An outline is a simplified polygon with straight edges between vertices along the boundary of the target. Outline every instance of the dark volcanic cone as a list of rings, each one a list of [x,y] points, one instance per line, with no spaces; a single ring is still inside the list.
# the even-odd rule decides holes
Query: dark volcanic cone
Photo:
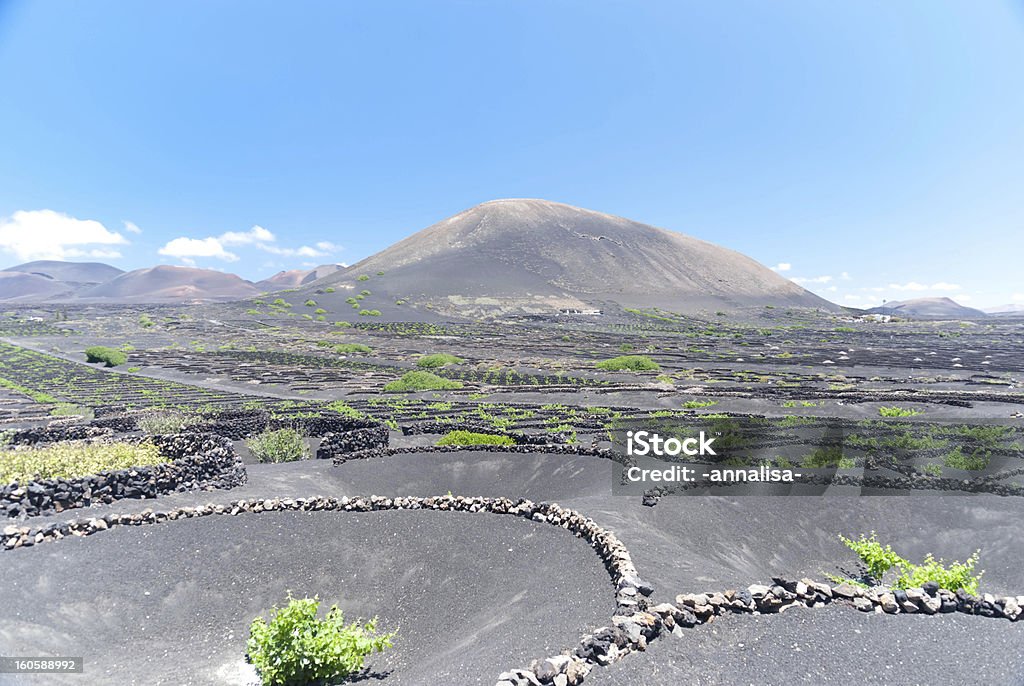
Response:
[[[611,303],[634,307],[660,307],[675,311],[693,311],[712,308],[729,309],[768,305],[827,308],[833,310],[838,308],[742,254],[695,238],[610,215],[543,200],[511,199],[483,203],[423,230],[341,272],[314,282],[316,288],[332,285],[358,291],[365,288],[416,303],[430,303],[442,310],[462,311],[501,310],[551,311],[559,308],[598,307]],[[370,276],[371,282],[357,282],[359,275]]]

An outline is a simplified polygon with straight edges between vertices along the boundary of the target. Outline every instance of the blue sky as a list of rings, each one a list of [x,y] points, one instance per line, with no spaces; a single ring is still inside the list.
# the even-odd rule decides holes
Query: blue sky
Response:
[[[385,2],[0,2],[0,265],[40,256],[97,259],[128,269],[164,262],[227,269],[253,279],[306,264],[356,261],[445,216],[498,197],[540,197],[625,216],[699,237],[744,252],[834,301],[854,305],[941,294],[978,307],[1024,300],[1024,191],[1024,1],[717,2],[489,1]]]

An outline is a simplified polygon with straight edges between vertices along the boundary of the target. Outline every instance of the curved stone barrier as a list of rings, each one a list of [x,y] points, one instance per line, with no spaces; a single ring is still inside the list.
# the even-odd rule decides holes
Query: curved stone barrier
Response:
[[[152,441],[171,461],[167,463],[100,472],[96,474],[72,479],[52,479],[10,484],[0,487],[0,512],[10,518],[48,514],[126,498],[153,498],[159,495],[178,491],[224,489],[236,487],[246,482],[246,471],[228,439],[219,436],[189,433],[145,438],[125,437],[124,442]],[[45,435],[49,442],[65,439],[63,430]],[[100,439],[109,441],[109,434]]]
[[[109,514],[102,517],[78,519],[36,527],[10,525],[3,529],[0,550],[11,550],[55,541],[72,536],[88,536],[115,526],[137,526],[211,515],[233,515],[284,510],[362,512],[396,510],[427,510],[498,514],[516,516],[562,528],[587,542],[596,553],[608,572],[615,589],[616,608],[612,627],[605,627],[583,638],[575,654],[549,658],[536,667],[543,675],[544,664],[556,664],[557,674],[572,674],[574,681],[565,683],[579,683],[595,665],[604,664],[646,645],[645,635],[655,637],[651,626],[634,638],[631,618],[646,616],[647,599],[654,589],[640,580],[629,552],[613,533],[582,514],[554,503],[539,503],[524,499],[448,496],[432,497],[324,497],[241,500],[226,504],[211,504],[160,511],[149,509],[133,514]],[[621,647],[617,652],[584,650],[584,646],[603,646],[608,640]],[[534,675],[532,680],[521,683],[552,683],[552,681],[538,682]]]
[[[334,457],[335,464],[342,464],[348,461],[380,458],[403,454],[467,452],[484,452],[526,454],[553,454],[591,456],[606,459],[629,466],[633,464],[631,459],[605,448],[550,443],[541,445],[529,444],[505,446],[485,445],[450,446],[417,446],[389,448],[380,448],[355,452]]]

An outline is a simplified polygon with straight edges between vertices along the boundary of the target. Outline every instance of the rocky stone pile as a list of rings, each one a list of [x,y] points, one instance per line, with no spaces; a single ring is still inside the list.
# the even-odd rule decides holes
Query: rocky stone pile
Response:
[[[154,498],[158,495],[177,491],[233,488],[246,482],[246,471],[228,439],[219,436],[196,434],[179,434],[149,438],[171,462],[103,472],[98,474],[70,479],[49,479],[24,483],[13,483],[0,487],[0,514],[10,518],[37,516],[127,498]],[[45,437],[50,439],[65,434],[53,431]],[[139,437],[123,439],[123,441],[142,441]]]
[[[388,427],[382,424],[374,424],[364,428],[351,428],[331,433],[326,433],[317,450],[316,457],[320,459],[344,459],[346,455],[368,451],[385,449],[389,446],[390,434]]]

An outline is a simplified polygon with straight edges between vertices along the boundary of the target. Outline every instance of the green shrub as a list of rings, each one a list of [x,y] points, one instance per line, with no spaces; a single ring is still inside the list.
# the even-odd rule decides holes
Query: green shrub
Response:
[[[294,428],[285,428],[276,430],[268,430],[246,441],[246,445],[257,460],[263,463],[281,463],[309,459],[311,455],[304,436]]]
[[[968,471],[979,471],[984,469],[988,466],[990,458],[989,452],[981,448],[976,448],[972,450],[970,455],[965,455],[960,445],[956,447],[944,457],[945,466],[950,468]]]
[[[74,478],[96,474],[100,472],[169,462],[169,458],[161,454],[157,446],[147,442],[137,443],[118,442],[114,443],[88,443],[80,441],[67,441],[40,448],[5,452],[0,460],[0,484],[55,478]]]
[[[884,417],[904,417],[915,416],[921,414],[918,410],[903,408],[896,406],[888,407],[884,406],[879,408],[879,414]]]
[[[600,369],[608,371],[620,371],[624,370],[637,371],[660,370],[660,366],[648,357],[640,355],[625,355],[597,362],[595,366]]]
[[[360,312],[360,316],[372,316],[377,317],[381,316],[381,312],[376,309],[370,309],[368,310],[363,310]]]
[[[54,405],[50,412],[50,416],[81,416],[87,419],[94,419],[94,410],[89,407],[77,405],[73,403],[62,402]]]
[[[865,567],[867,578],[876,584],[882,583],[884,575],[892,569],[897,570],[898,575],[892,586],[899,589],[918,588],[928,582],[936,582],[941,588],[953,591],[962,589],[971,594],[977,594],[983,572],[974,575],[974,570],[980,558],[980,551],[976,551],[973,555],[963,562],[955,561],[946,566],[942,560],[936,560],[931,553],[927,554],[921,564],[915,564],[901,557],[887,544],[883,546],[877,539],[876,535],[873,531],[868,538],[862,534],[856,541],[840,535],[840,539],[845,545],[856,553]]]
[[[362,344],[348,343],[343,344],[338,344],[333,347],[334,351],[338,353],[345,354],[357,353],[368,354],[372,353],[372,349],[368,346]]]
[[[315,300],[311,299],[307,299],[304,304],[308,307],[315,307],[317,304]]]
[[[123,352],[104,346],[92,346],[85,350],[87,362],[92,363],[102,362],[107,367],[114,367],[123,364],[127,361],[127,355]]]
[[[716,405],[718,401],[710,400],[691,400],[683,403],[682,406],[685,409],[695,409],[707,407]]]
[[[362,418],[366,416],[363,413],[340,400],[337,400],[327,405],[326,409],[333,411],[345,416],[355,418]]]
[[[296,599],[289,594],[286,607],[271,609],[269,622],[260,617],[252,621],[247,646],[247,659],[256,669],[264,686],[304,686],[315,683],[332,683],[353,675],[363,669],[365,657],[391,647],[395,632],[383,634],[377,632],[376,618],[363,623],[359,621],[346,625],[342,611],[336,605],[330,608],[323,619],[317,617],[320,603],[317,598]]]
[[[326,293],[334,293],[336,289],[333,287],[328,287],[324,289],[325,294]]]
[[[440,446],[492,445],[497,446],[506,446],[515,444],[514,440],[509,436],[494,434],[478,433],[460,430],[456,430],[446,434],[437,441],[435,445]]]
[[[462,388],[462,383],[457,381],[442,378],[432,373],[424,371],[409,371],[399,379],[386,384],[383,389],[386,392],[406,392],[430,390],[450,390]]]
[[[437,368],[452,365],[461,364],[464,360],[454,355],[446,353],[435,353],[421,356],[416,363],[417,366],[423,368]]]
[[[364,281],[368,281],[370,277],[364,274],[357,277],[357,280],[362,282]]]
[[[179,433],[188,427],[198,422],[198,417],[181,411],[165,409],[148,410],[137,418],[136,423],[138,429],[148,435],[155,435]]]

